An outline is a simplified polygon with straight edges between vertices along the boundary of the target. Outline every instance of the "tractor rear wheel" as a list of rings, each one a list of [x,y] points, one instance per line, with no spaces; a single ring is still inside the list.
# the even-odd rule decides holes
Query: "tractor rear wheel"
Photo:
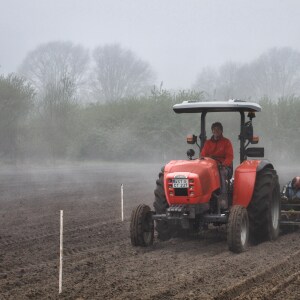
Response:
[[[249,229],[249,223],[247,210],[245,207],[238,205],[234,205],[230,210],[230,212],[227,229],[227,240],[228,246],[231,251],[236,253],[240,253],[246,250],[248,245]]]
[[[164,188],[164,183],[163,179],[164,179],[163,169],[162,168],[162,172],[159,173],[159,177],[156,181],[156,188],[154,191],[155,197],[154,204],[153,202],[154,209],[157,214],[165,214],[168,207],[169,207],[168,203],[166,199]],[[169,240],[172,236],[172,230],[170,225],[168,221],[162,220],[156,220],[156,224],[155,228],[158,234],[157,238],[163,241]]]
[[[250,227],[250,238],[252,242],[256,244],[262,242],[266,240],[274,240],[278,237],[279,233],[280,215],[280,189],[277,174],[275,170],[269,168],[265,168],[257,173],[256,178],[255,186],[252,199],[248,207],[248,212]]]
[[[130,228],[131,242],[133,246],[149,246],[153,244],[154,232],[154,223],[152,217],[152,213],[149,206],[142,204],[140,205],[139,205],[132,211],[131,218]]]

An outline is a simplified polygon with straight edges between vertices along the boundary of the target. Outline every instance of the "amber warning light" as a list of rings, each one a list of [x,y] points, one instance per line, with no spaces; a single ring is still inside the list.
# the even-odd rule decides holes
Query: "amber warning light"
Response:
[[[253,136],[252,141],[251,139],[251,144],[257,144],[259,141],[259,136]]]
[[[187,143],[190,144],[195,144],[197,140],[197,136],[190,134],[191,135],[187,135]]]

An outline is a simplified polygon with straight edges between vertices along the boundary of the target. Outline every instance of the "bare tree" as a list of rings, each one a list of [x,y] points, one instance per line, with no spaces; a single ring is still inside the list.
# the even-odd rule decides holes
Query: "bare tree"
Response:
[[[82,46],[76,45],[70,42],[49,42],[49,43],[41,45],[27,55],[18,71],[31,81],[33,85],[37,88],[38,92],[43,93],[51,86],[60,86],[62,82],[71,82],[74,89],[74,93],[78,92],[83,86],[85,82],[89,59],[88,51],[83,48]]]
[[[28,54],[20,68],[20,72],[26,76],[34,85],[38,91],[37,103],[36,107],[38,111],[40,126],[39,125],[40,134],[45,140],[45,147],[54,160],[57,157],[65,157],[67,153],[68,142],[74,138],[73,130],[74,118],[75,118],[73,113],[81,90],[85,83],[89,59],[88,52],[80,46],[76,46],[69,42],[52,42],[40,46],[32,52]]]
[[[239,66],[235,63],[231,62],[227,62],[219,68],[218,72],[211,68],[204,68],[198,76],[195,83],[193,87],[197,90],[204,91],[207,93],[209,99],[227,100],[231,98],[236,98],[238,93],[238,80]]]
[[[153,83],[154,75],[148,63],[136,57],[134,53],[127,49],[123,49],[119,44],[114,44],[112,45],[108,45],[96,48],[93,55],[95,64],[93,71],[94,84],[93,88],[97,98],[106,101],[113,101],[130,96],[136,96],[142,94],[149,85]]]
[[[290,48],[287,47],[283,48],[274,48],[263,54],[249,66],[249,80],[252,90],[256,97],[260,97],[266,96],[272,99],[277,99],[281,97],[287,97],[293,95],[299,95],[300,91],[300,53]]]
[[[239,86],[238,78],[239,68],[240,68],[237,63],[232,62],[228,62],[226,63],[220,67],[219,73],[218,84],[219,89],[218,90],[218,95],[222,100],[226,100],[234,98],[240,98],[238,90],[238,84]]]
[[[206,94],[208,99],[215,99],[217,95],[217,85],[218,75],[217,71],[212,68],[206,67],[200,73],[197,77],[195,84],[193,85],[193,89],[194,89],[198,91],[204,91]]]
[[[274,48],[261,55],[259,58],[247,64],[239,64],[232,62],[226,63],[219,68],[218,72],[205,68],[198,76],[194,88],[202,89],[215,98],[219,99],[240,98],[247,99],[251,98],[258,99],[265,97],[275,100],[287,97],[300,95],[300,53],[290,48]]]

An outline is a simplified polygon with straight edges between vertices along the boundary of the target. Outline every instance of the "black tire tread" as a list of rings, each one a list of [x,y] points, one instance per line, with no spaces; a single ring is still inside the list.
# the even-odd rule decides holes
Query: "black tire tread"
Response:
[[[241,229],[244,217],[245,219],[246,217],[247,226],[249,231],[249,223],[247,209],[242,206],[238,205],[234,205],[231,209],[230,212],[227,229],[227,241],[229,248],[232,252],[239,253],[246,251],[248,243],[248,240],[249,232],[248,230],[248,235],[245,244],[243,245],[241,241]]]
[[[166,210],[169,206],[167,201],[166,198],[164,190],[164,183],[163,181],[164,177],[162,172],[159,173],[159,177],[156,181],[156,188],[154,191],[155,199],[153,205],[156,213],[161,214],[166,212]]]
[[[277,238],[279,233],[279,225],[278,230],[274,231],[273,229],[271,215],[270,211],[271,207],[272,196],[275,191],[279,195],[279,187],[278,178],[277,174],[275,170],[269,168],[265,168],[257,173],[255,185],[253,195],[250,203],[248,207],[248,212],[250,228],[250,237],[251,241],[255,244],[262,242],[266,240],[273,240]],[[280,206],[280,201],[278,197],[279,204]]]
[[[145,241],[143,234],[144,226],[143,222],[144,222],[147,215],[147,214],[151,213],[150,208],[149,206],[143,204],[139,204],[132,212],[131,217],[130,230],[131,242],[133,246],[149,246],[153,244],[153,229],[152,232],[152,237],[150,241],[150,242]]]
[[[158,178],[156,181],[156,187],[154,191],[155,199],[153,204],[155,212],[158,214],[164,214],[169,206],[169,205],[166,199],[164,188],[164,171],[162,167],[162,171],[159,173]],[[166,221],[162,220],[158,220],[157,219],[155,228],[158,234],[157,238],[162,241],[164,241],[169,240],[172,236],[172,230],[170,224]]]

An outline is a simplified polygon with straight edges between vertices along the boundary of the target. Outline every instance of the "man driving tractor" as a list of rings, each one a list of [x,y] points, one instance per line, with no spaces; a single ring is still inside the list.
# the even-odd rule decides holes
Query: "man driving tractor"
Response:
[[[197,135],[188,135],[187,144],[196,144],[201,150],[201,157],[193,158],[195,152],[192,148],[187,151],[188,160],[172,160],[163,166],[159,173],[154,194],[153,211],[148,205],[140,204],[132,211],[130,227],[131,242],[133,246],[149,246],[153,244],[155,229],[158,240],[165,241],[173,237],[180,231],[197,233],[209,225],[216,227],[226,224],[227,230],[227,243],[230,250],[235,253],[240,253],[247,250],[248,242],[258,243],[269,240],[275,240],[279,234],[279,227],[281,214],[280,189],[277,172],[272,163],[264,158],[264,147],[248,147],[249,145],[258,143],[258,138],[253,135],[252,119],[255,117],[255,113],[261,111],[261,106],[257,103],[233,99],[227,101],[186,101],[173,105],[174,113],[200,113],[200,144],[197,143]],[[233,151],[231,142],[223,136],[223,126],[219,121],[211,125],[213,136],[206,142],[206,114],[211,113],[235,112],[240,115],[239,150],[239,163],[235,170],[235,177],[231,178],[232,173]],[[288,218],[285,224],[300,224],[297,220]],[[222,195],[228,202],[222,201]]]
[[[220,163],[221,192],[220,201],[220,208],[224,209],[228,208],[228,200],[226,186],[226,178],[231,177],[232,175],[233,152],[233,148],[230,140],[223,136],[223,127],[220,122],[216,122],[211,125],[212,134],[213,134],[211,138],[205,142],[204,146],[201,152],[201,157],[210,157],[216,160]]]

